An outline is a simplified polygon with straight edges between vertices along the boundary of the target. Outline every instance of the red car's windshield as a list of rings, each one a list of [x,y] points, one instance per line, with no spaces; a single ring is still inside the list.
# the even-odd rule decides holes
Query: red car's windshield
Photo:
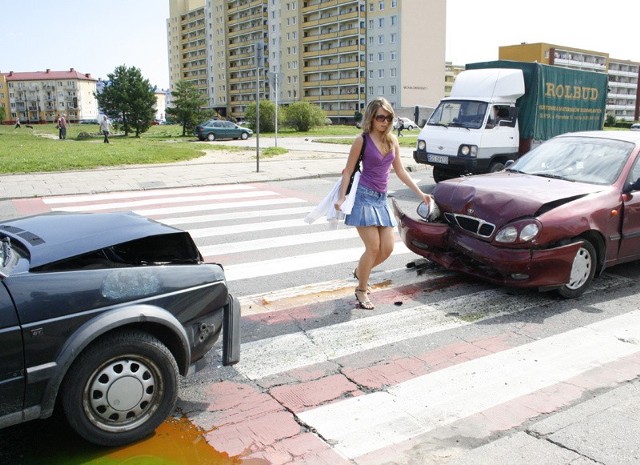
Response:
[[[625,141],[587,137],[561,137],[546,142],[525,155],[508,168],[508,171],[514,171],[534,175],[558,178],[572,181],[603,185],[610,185],[617,179],[624,165],[634,148],[634,144]]]

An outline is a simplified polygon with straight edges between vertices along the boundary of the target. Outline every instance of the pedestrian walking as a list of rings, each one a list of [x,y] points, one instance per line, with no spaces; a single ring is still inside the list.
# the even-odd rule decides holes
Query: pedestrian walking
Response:
[[[19,117],[17,118],[16,119],[16,123],[14,129],[17,128],[21,128],[21,125]]]
[[[404,128],[404,123],[399,118],[397,121],[397,136],[399,137],[403,137],[402,132],[402,131]]]
[[[387,201],[387,190],[391,167],[400,180],[415,193],[423,202],[429,203],[429,196],[424,194],[405,169],[401,160],[398,139],[392,133],[394,110],[386,99],[380,97],[371,101],[367,107],[362,124],[363,134],[357,136],[352,144],[343,174],[338,198],[334,206],[338,211],[346,199],[346,193],[351,175],[355,171],[364,142],[366,147],[362,153],[362,169],[351,213],[345,217],[345,224],[355,226],[366,248],[352,274],[359,282],[354,294],[359,306],[364,309],[374,309],[368,296],[369,292],[368,281],[372,269],[385,261],[392,253],[395,241],[394,229],[397,225]]]
[[[59,138],[62,140],[66,139],[67,129],[67,122],[65,115],[66,116],[67,115],[63,114],[59,117],[57,126],[59,130]]]
[[[109,141],[108,137],[110,133],[111,123],[109,119],[104,114],[103,119],[100,123],[100,127],[101,131],[104,136],[104,138],[103,142],[105,143],[109,143]]]

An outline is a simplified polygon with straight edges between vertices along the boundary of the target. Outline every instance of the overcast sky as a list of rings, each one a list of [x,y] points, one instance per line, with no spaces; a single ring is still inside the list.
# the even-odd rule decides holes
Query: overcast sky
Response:
[[[119,65],[135,66],[141,69],[143,75],[159,88],[167,88],[169,83],[168,73],[166,23],[169,13],[169,0],[14,0],[2,0],[2,15],[4,20],[0,29],[0,72],[72,69],[104,78]],[[640,16],[640,0],[618,0],[606,2],[591,0],[497,0],[490,2],[478,0],[447,0],[446,60],[461,65],[471,62],[498,59],[498,46],[542,42],[609,53],[613,58],[640,61],[640,48],[631,29]],[[420,59],[419,47],[424,46],[417,37],[416,60]]]

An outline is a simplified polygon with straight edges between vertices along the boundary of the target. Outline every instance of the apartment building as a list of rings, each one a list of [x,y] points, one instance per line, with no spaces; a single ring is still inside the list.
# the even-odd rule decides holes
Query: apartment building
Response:
[[[171,88],[181,79],[190,80],[207,93],[209,105],[221,115],[242,118],[247,106],[257,98],[267,98],[284,105],[303,100],[319,105],[335,123],[352,122],[356,113],[363,111],[368,101],[378,95],[386,97],[398,111],[413,110],[414,106],[434,106],[443,95],[446,0],[170,0],[170,17],[167,21]],[[201,70],[206,70],[206,86],[202,87]],[[206,55],[206,64],[201,63],[202,50]],[[262,60],[262,67],[256,67],[256,59]],[[191,72],[198,70],[197,79]]]
[[[30,72],[13,72],[5,73],[0,81],[5,103],[5,121],[13,122],[18,119],[23,122],[54,122],[60,114],[65,114],[68,121],[75,122],[85,119],[96,119],[98,115],[98,109],[97,100],[94,95],[96,91],[96,80],[88,73],[81,73],[71,68],[66,71],[55,71],[51,70]]]
[[[167,40],[169,73],[171,88],[174,89],[177,82],[183,80],[191,83],[206,94],[209,85],[208,74],[206,25],[205,16],[205,0],[170,0],[170,17],[167,21]]]
[[[576,69],[608,73],[609,89],[606,110],[608,115],[613,115],[617,120],[636,121],[640,118],[639,106],[640,102],[640,89],[638,85],[640,77],[640,63],[632,61],[613,58],[607,53],[545,43],[524,43],[516,45],[504,46],[499,48],[499,59],[536,62]]]

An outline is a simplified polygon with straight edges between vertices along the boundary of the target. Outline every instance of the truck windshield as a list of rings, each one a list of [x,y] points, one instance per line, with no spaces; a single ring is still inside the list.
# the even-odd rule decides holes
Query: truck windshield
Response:
[[[487,109],[487,103],[479,101],[459,100],[448,100],[440,103],[427,122],[428,125],[436,125],[462,127],[473,129],[478,129],[482,127]]]

